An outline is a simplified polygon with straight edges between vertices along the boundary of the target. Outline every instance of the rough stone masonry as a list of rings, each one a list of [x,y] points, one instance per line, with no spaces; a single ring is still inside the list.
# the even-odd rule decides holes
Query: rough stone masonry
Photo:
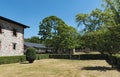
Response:
[[[23,55],[24,49],[24,28],[25,28],[29,27],[22,24],[6,18],[0,16],[0,56],[10,56]]]

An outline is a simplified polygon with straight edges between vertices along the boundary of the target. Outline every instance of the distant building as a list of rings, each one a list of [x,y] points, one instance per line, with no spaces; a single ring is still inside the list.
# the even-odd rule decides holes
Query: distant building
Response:
[[[0,56],[12,56],[19,55],[23,55],[24,47],[24,28],[28,28],[30,27],[23,24],[17,22],[4,17],[0,16]]]
[[[24,45],[25,51],[26,53],[26,49],[29,47],[32,47],[36,49],[36,53],[46,53],[47,49],[45,45],[43,44],[33,43],[29,42],[25,42]]]

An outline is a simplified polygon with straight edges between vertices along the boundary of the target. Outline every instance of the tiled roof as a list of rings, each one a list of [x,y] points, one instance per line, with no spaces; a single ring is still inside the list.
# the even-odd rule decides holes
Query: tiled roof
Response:
[[[39,48],[46,48],[46,46],[42,44],[34,43],[29,42],[25,42],[24,45],[28,47],[32,47]]]
[[[25,28],[29,28],[29,26],[27,26],[18,22],[12,20],[4,17],[0,16],[0,19],[13,23],[17,24]]]

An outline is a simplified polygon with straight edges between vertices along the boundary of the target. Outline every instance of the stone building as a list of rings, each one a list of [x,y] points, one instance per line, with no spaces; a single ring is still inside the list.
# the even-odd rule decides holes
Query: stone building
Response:
[[[24,49],[24,28],[29,28],[29,26],[27,26],[18,22],[14,21],[4,17],[0,16],[0,56],[12,56],[19,55],[23,55]]]

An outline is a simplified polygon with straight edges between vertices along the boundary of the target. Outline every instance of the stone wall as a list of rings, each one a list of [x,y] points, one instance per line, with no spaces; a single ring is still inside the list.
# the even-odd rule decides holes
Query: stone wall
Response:
[[[1,20],[0,18],[0,25],[2,28],[2,33],[0,33],[0,44],[1,42],[0,49],[0,56],[12,56],[19,55],[23,55],[24,47],[24,28],[23,27],[13,23],[11,23],[7,21]],[[13,33],[13,29],[16,29],[17,31],[17,36],[14,36]],[[17,44],[16,45],[15,49],[13,49],[13,44]]]

